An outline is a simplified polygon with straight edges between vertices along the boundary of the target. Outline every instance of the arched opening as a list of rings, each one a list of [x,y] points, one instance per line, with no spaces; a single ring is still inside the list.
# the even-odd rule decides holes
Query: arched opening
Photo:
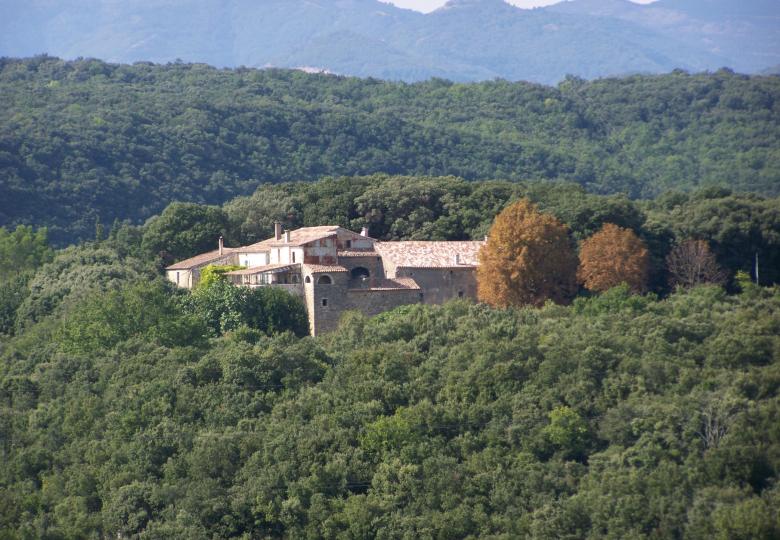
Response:
[[[363,267],[356,267],[351,270],[351,278],[353,279],[362,280],[367,279],[371,276],[369,270]]]
[[[323,275],[318,278],[317,283],[317,284],[326,285],[332,284],[332,280],[330,276],[326,275]]]
[[[305,279],[305,283],[311,283],[311,276],[306,276]]]

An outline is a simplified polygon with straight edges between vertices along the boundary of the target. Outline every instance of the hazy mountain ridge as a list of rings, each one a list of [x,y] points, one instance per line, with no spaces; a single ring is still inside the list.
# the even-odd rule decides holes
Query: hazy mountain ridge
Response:
[[[316,67],[343,74],[415,81],[435,76],[459,80],[482,80],[496,77],[550,83],[562,79],[565,74],[591,77],[639,72],[662,72],[677,68],[699,71],[727,66],[739,71],[756,72],[780,63],[780,20],[771,1],[754,0],[746,6],[725,0],[663,0],[646,6],[623,0],[577,0],[525,11],[498,0],[452,0],[440,9],[426,15],[373,0],[225,0],[166,0],[151,8],[141,0],[33,1],[22,4],[11,0],[0,0],[0,55],[27,56],[43,52],[67,58],[95,57],[118,62],[150,61],[164,63],[179,59],[221,66]]]

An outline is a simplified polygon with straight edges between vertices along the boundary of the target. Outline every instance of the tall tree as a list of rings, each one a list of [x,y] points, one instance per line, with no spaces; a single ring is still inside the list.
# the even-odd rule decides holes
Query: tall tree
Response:
[[[667,257],[667,266],[669,273],[670,285],[690,288],[703,283],[723,284],[726,279],[726,274],[718,264],[714,255],[711,251],[707,242],[703,240],[694,240],[690,239],[676,246]]]
[[[525,304],[540,305],[549,299],[559,303],[568,301],[576,291],[576,274],[577,260],[573,249],[569,228],[550,215],[539,212],[536,206],[526,199],[522,199],[503,210],[496,218],[490,230],[487,242],[480,252],[480,265],[477,271],[479,300],[492,305],[502,307]]]
[[[0,281],[12,278],[27,271],[37,269],[40,265],[49,261],[53,258],[54,253],[48,244],[46,227],[35,230],[30,226],[19,225],[12,231],[0,226]]]
[[[174,261],[190,257],[196,254],[216,249],[218,236],[227,235],[228,225],[228,216],[220,207],[175,202],[170,204],[160,215],[153,218],[146,224],[142,240],[142,248],[148,255],[161,257],[164,263],[169,264]]]
[[[646,290],[649,271],[649,253],[643,241],[632,231],[607,223],[594,235],[582,242],[580,250],[580,265],[577,271],[577,278],[589,290],[601,292],[625,282],[636,293]]]

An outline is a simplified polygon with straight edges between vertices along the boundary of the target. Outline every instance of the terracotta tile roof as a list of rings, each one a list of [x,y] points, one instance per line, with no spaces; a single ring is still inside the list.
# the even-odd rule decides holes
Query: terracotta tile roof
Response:
[[[413,278],[393,278],[395,279],[387,280],[399,284],[405,288],[416,289],[420,289],[419,285],[416,282]]]
[[[337,252],[338,257],[357,257],[376,256],[379,254],[375,250],[371,249],[361,250],[356,250],[341,250]]]
[[[334,265],[325,265],[307,264],[303,264],[304,268],[308,270],[311,273],[329,273],[348,272],[348,269],[342,266]]]
[[[252,275],[269,271],[279,270],[288,268],[297,267],[300,265],[297,262],[292,264],[274,264],[261,266],[257,266],[234,271],[226,272],[225,275]]]
[[[198,255],[178,262],[166,268],[166,270],[187,270],[207,264],[217,260],[237,251],[237,248],[223,248],[223,255],[220,255],[218,250],[216,250]]]
[[[399,290],[419,290],[420,288],[413,278],[394,278],[392,279],[384,279],[375,284],[373,287],[365,288],[358,288],[350,289],[350,291],[376,291]]]
[[[243,253],[250,253],[254,254],[259,253],[268,253],[271,246],[263,244],[263,242],[253,244],[249,245],[240,247],[235,249],[236,252]]]
[[[402,241],[398,242],[377,242],[374,249],[388,262],[398,267],[413,268],[471,268],[478,265],[478,253],[484,242],[480,241]]]
[[[300,246],[316,240],[323,239],[335,235],[340,227],[338,226],[319,226],[317,227],[305,227],[290,231],[290,241],[286,243],[284,232],[281,239],[277,240],[273,237],[251,245],[247,246],[241,249],[248,250],[260,250],[280,246]]]

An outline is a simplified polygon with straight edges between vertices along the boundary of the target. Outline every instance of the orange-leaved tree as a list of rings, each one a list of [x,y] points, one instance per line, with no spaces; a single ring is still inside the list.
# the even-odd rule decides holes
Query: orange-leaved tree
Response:
[[[638,293],[646,291],[650,259],[648,250],[643,241],[632,231],[607,222],[597,233],[582,242],[580,249],[580,265],[577,272],[577,279],[589,290],[600,292],[624,283],[634,292]]]
[[[540,306],[548,299],[561,303],[568,301],[576,292],[576,276],[577,260],[568,227],[550,215],[539,212],[536,206],[526,198],[506,207],[495,219],[486,242],[479,254],[480,265],[477,270],[478,296],[481,301],[499,307],[528,304]]]

